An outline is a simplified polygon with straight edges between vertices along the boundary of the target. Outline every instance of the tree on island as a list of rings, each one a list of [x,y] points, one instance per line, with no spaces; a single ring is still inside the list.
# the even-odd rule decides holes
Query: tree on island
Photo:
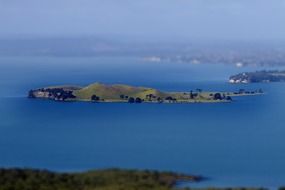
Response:
[[[169,101],[173,99],[171,96],[169,96],[164,99]]]
[[[151,99],[156,97],[152,94],[148,94],[147,96],[146,94],[146,98],[148,101],[152,101],[153,100]]]
[[[92,101],[99,101],[100,99],[101,98],[95,95],[92,95],[91,98]]]
[[[189,95],[190,99],[194,99],[195,97],[195,95],[194,95],[192,90],[191,90]]]
[[[129,97],[128,102],[131,103],[135,103],[135,99],[133,97]]]
[[[157,100],[157,102],[162,103],[163,101],[161,97],[158,97]]]
[[[164,99],[170,102],[176,102],[178,100],[170,96],[169,96]]]
[[[228,101],[232,101],[232,100],[231,96],[227,96],[226,99]]]
[[[214,98],[212,99],[217,100],[222,100],[223,99],[221,93],[215,93],[214,96]]]
[[[142,103],[142,99],[138,97],[135,99],[135,103]]]

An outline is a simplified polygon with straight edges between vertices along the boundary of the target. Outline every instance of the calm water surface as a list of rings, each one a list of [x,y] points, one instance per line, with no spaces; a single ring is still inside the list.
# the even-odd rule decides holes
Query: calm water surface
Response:
[[[209,177],[208,181],[191,185],[196,187],[213,186],[262,186],[275,188],[285,184],[285,145],[284,141],[285,131],[285,83],[238,85],[230,85],[226,83],[228,75],[245,70],[254,70],[260,68],[244,68],[238,69],[230,66],[218,65],[196,65],[161,63],[147,63],[134,58],[71,58],[23,57],[21,58],[0,58],[0,167],[22,167],[43,168],[59,171],[79,171],[100,168],[108,168],[112,167],[168,170],[188,173],[199,174]],[[123,83],[155,87],[164,90],[180,90],[185,91],[198,88],[213,90],[236,90],[240,88],[253,89],[263,88],[267,93],[262,96],[235,98],[234,103],[208,104],[114,104],[102,103],[98,104],[86,103],[63,103],[48,101],[25,99],[27,91],[32,88],[60,84],[70,84],[85,85],[95,81],[99,81],[107,83]]]

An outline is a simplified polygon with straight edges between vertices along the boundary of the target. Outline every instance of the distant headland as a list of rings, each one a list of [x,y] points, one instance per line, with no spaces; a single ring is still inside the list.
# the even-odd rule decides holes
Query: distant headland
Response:
[[[95,83],[85,87],[71,86],[58,86],[41,88],[29,91],[28,98],[37,98],[53,100],[58,101],[78,101],[101,102],[111,102],[134,103],[204,103],[227,102],[232,102],[232,96],[240,96],[246,95],[250,94],[243,91],[233,92],[205,92],[200,89],[197,89],[194,91],[191,90],[187,92],[166,92],[162,91],[152,88],[131,86],[122,84],[118,84],[110,85],[99,83]],[[252,95],[264,93],[260,90],[250,92],[251,96]]]
[[[231,83],[257,83],[276,82],[285,82],[285,71],[257,71],[255,72],[248,72],[240,73],[236,75],[230,76],[229,81]]]

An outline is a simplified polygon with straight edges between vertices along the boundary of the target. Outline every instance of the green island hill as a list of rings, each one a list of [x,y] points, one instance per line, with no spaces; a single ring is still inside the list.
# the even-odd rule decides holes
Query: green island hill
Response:
[[[207,92],[200,89],[196,89],[195,91],[190,90],[187,92],[166,92],[158,90],[153,88],[143,87],[138,87],[120,84],[110,85],[99,83],[95,83],[85,87],[73,86],[57,86],[41,88],[29,91],[28,96],[30,98],[37,98],[53,100],[58,101],[79,101],[102,102],[109,102],[142,103],[209,103],[228,102],[232,101],[232,96],[256,95],[263,94],[262,90],[257,90],[249,92],[241,90],[237,92]]]

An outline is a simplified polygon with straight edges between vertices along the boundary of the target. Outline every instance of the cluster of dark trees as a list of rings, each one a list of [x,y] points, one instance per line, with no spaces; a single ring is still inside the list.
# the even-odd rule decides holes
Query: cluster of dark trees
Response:
[[[73,99],[77,97],[75,96],[74,96],[72,91],[68,90],[65,90],[61,88],[48,88],[44,89],[44,88],[42,89],[34,90],[30,90],[29,93],[28,97],[31,98],[37,98],[37,96],[36,94],[40,92],[48,95],[46,96],[48,97],[44,97],[47,98],[52,99],[58,101],[65,101],[67,99]]]
[[[146,94],[146,99],[149,101],[156,101],[160,103],[161,103],[165,100],[162,99],[164,98],[158,97],[157,96],[152,94],[148,94],[147,96]]]
[[[216,93],[213,95],[213,99],[216,100],[223,100],[224,99],[224,95],[223,97],[221,93]]]
[[[94,94],[94,95],[91,96],[91,100],[95,102],[100,101],[100,97]]]
[[[138,98],[129,97],[128,102],[131,103],[141,103],[145,100],[140,99],[142,98],[136,97]]]
[[[149,94],[150,95],[146,95],[146,99],[149,101],[154,101],[154,98],[157,102],[161,103],[165,100],[171,102],[175,102],[178,100],[170,96],[166,97],[164,100],[160,97],[156,97],[155,95]],[[128,97],[128,102],[131,103],[141,103],[145,101],[145,100],[138,97],[134,98],[135,97],[129,97],[124,95],[121,95],[120,98],[122,99],[126,99],[126,97]]]
[[[126,95],[122,95],[124,94],[120,95],[120,99],[127,100],[128,100],[129,103],[141,103],[145,101],[145,99],[141,99],[140,97],[130,97]],[[149,95],[146,95],[146,100],[149,101],[153,101],[155,98],[158,102],[162,102],[162,100],[159,96],[158,99],[155,95],[151,94],[147,94]]]
[[[162,103],[163,101],[164,100],[160,97],[158,97],[157,100],[157,102]]]
[[[122,100],[126,100],[130,103],[142,103],[144,100],[138,97],[134,98],[135,97],[130,97],[127,95],[122,95],[124,94],[120,95],[120,97]]]
[[[120,95],[120,98],[123,99],[128,100],[129,98],[129,96],[125,95],[121,94],[123,95]]]
[[[232,98],[231,97],[226,95],[227,94],[222,93],[224,94],[218,93],[214,93],[216,94],[210,94],[210,96],[213,96],[214,101],[215,100],[225,100],[232,101]]]
[[[147,96],[146,94],[146,99],[149,101],[153,101],[151,100],[158,98],[156,96],[152,94],[148,94]]]
[[[212,93],[208,95],[214,99],[212,100],[232,100],[232,99],[229,95],[229,93],[225,94],[226,93],[218,93],[212,94]]]
[[[172,102],[176,102],[177,100],[177,99],[170,96],[169,96],[164,99],[167,101]]]
[[[170,102],[174,103],[177,102],[177,99],[171,96],[168,96],[164,98],[158,97],[152,94],[149,94],[145,97],[147,101],[156,101],[160,103],[161,103],[164,101]],[[231,101],[232,99],[229,95],[231,94],[227,93],[229,94],[221,93],[216,93],[214,94],[210,94],[213,100],[226,100]],[[120,98],[126,100],[128,100],[129,103],[141,103],[145,101],[145,100],[138,97],[136,98],[123,95],[120,95]],[[202,91],[201,89],[197,89],[197,92],[190,91],[189,96],[190,99],[195,99]],[[189,93],[184,93],[184,95],[187,95]]]
[[[190,99],[195,99],[198,95],[198,93],[193,93],[193,91],[190,91],[190,95],[189,93]],[[199,92],[203,91],[200,89],[199,89],[200,91]]]

